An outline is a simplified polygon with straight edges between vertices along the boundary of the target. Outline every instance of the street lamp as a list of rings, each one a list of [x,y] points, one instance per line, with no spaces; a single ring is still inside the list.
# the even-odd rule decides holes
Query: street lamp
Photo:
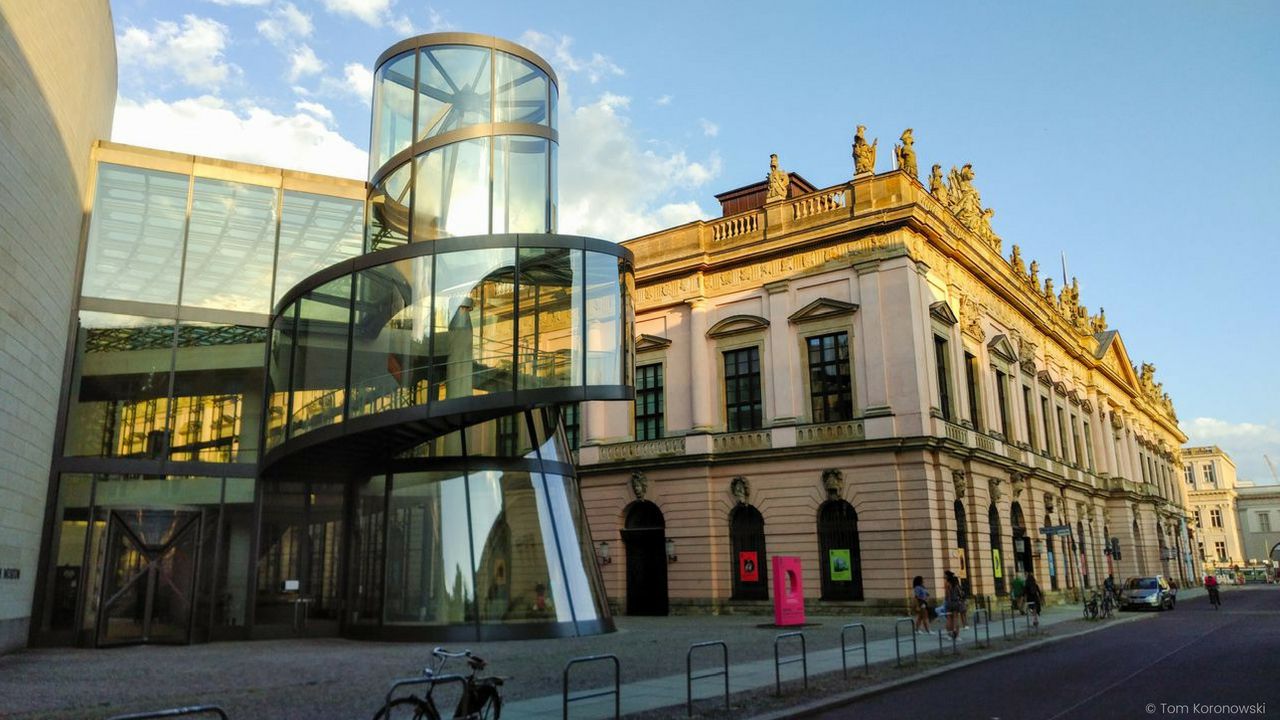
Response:
[[[666,538],[665,545],[668,563],[675,563],[678,559],[676,552],[676,548],[675,541],[671,538]]]
[[[607,541],[598,542],[596,555],[597,555],[598,564],[602,565],[609,565],[612,561],[610,553],[609,545]]]

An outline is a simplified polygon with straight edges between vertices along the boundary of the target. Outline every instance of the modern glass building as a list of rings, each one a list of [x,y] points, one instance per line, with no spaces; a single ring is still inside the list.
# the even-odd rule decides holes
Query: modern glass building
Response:
[[[564,402],[632,399],[633,284],[630,252],[609,242],[556,235],[556,77],[545,61],[526,49],[494,38],[451,33],[414,37],[386,51],[377,68],[368,184],[103,143],[95,149],[92,211],[85,225],[80,280],[33,621],[32,643],[106,645],[313,634],[395,639],[532,637],[605,632],[612,628],[560,415]]]

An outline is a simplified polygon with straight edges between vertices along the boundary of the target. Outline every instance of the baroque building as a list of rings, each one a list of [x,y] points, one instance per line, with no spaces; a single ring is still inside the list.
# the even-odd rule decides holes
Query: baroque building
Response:
[[[901,608],[916,574],[939,588],[946,568],[959,572],[977,595],[1004,595],[1013,575],[1033,571],[1051,594],[1096,587],[1104,577],[1162,573],[1184,583],[1197,576],[1177,455],[1186,438],[1150,364],[1135,366],[1120,333],[1083,305],[1075,278],[1059,290],[995,234],[967,163],[945,175],[936,164],[926,187],[915,175],[914,138],[909,130],[895,149],[898,170],[875,172],[875,147],[858,127],[852,180],[827,188],[796,187],[775,163],[765,180],[721,194],[723,217],[675,227],[624,242],[637,258],[636,397],[634,411],[588,402],[578,414],[580,471],[591,527],[610,597],[628,613],[664,613],[674,608],[750,608],[769,598],[770,557],[800,556],[808,599]]]
[[[1187,504],[1198,534],[1196,552],[1208,570],[1227,569],[1241,566],[1245,559],[1241,539],[1242,528],[1237,519],[1237,476],[1235,464],[1227,454],[1217,446],[1184,447],[1182,454],[1184,480],[1186,488]]]

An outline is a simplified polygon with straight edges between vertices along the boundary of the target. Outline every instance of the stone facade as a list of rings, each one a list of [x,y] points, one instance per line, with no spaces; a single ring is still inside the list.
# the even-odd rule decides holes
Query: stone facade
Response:
[[[1242,558],[1251,566],[1258,563],[1275,565],[1280,559],[1280,485],[1257,485],[1242,481],[1237,484],[1237,520],[1240,533]]]
[[[646,498],[661,510],[668,546],[666,589],[672,608],[763,609],[762,595],[746,591],[743,550],[756,537],[764,553],[748,554],[767,571],[768,556],[799,555],[809,597],[901,610],[915,574],[939,589],[946,569],[965,571],[975,595],[1004,595],[1013,574],[1032,569],[1046,591],[1096,587],[1109,571],[1122,578],[1162,572],[1183,583],[1196,577],[1176,452],[1186,439],[1150,365],[1135,367],[1119,334],[1080,304],[1078,284],[1041,290],[1037,264],[1026,267],[1017,248],[1006,259],[966,168],[933,193],[904,170],[856,176],[852,181],[705,222],[699,221],[628,241],[637,261],[637,378],[662,376],[661,436],[637,440],[631,405],[590,403],[582,408],[580,470],[594,541],[611,549],[604,573],[611,598],[627,611],[629,585],[653,579],[651,561],[629,559],[628,521],[639,501],[627,484],[635,470],[647,477]],[[764,531],[729,525],[743,505],[757,509]],[[758,357],[758,376],[743,381],[739,360]],[[1043,526],[1056,526],[1071,536],[1042,537]],[[746,502],[734,478],[750,483]],[[839,568],[846,553],[854,566],[848,574]]]
[[[1237,521],[1237,479],[1235,464],[1226,453],[1216,446],[1183,448],[1183,476],[1189,509],[1198,532],[1198,553],[1208,569],[1227,568],[1242,565],[1244,559],[1240,539],[1241,529]]]
[[[106,0],[77,3],[75,10],[53,11],[43,3],[0,1],[0,140],[0,469],[0,638],[0,652],[25,645],[33,597],[66,346],[87,185],[92,182],[89,159],[92,142],[109,136],[116,92],[116,57],[110,9]]]

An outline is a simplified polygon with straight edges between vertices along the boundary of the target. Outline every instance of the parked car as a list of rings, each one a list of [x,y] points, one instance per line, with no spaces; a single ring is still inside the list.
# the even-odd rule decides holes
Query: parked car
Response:
[[[1162,575],[1143,577],[1135,577],[1127,580],[1121,594],[1121,609],[1155,608],[1160,610],[1173,609],[1176,603],[1177,589]]]

